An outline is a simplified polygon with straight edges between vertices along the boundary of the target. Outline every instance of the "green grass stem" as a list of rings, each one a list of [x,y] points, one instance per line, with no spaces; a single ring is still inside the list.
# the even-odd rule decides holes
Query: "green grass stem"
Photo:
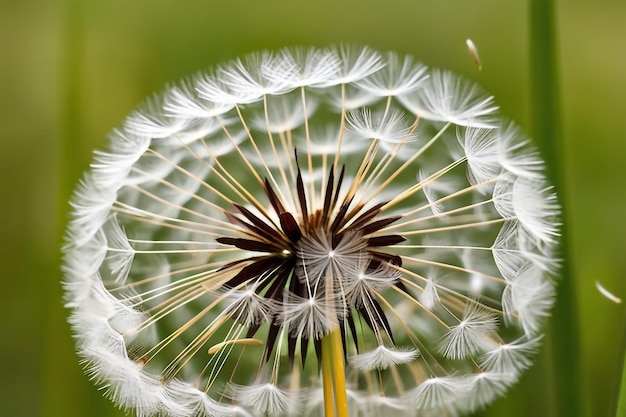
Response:
[[[550,332],[551,340],[546,344],[552,348],[553,377],[555,385],[554,390],[556,394],[555,405],[556,415],[566,417],[581,417],[587,415],[583,387],[586,380],[581,373],[579,328],[575,279],[572,268],[570,254],[569,235],[567,227],[567,199],[565,183],[564,144],[561,128],[559,97],[558,55],[555,5],[553,0],[530,0],[530,43],[531,65],[531,115],[533,123],[533,135],[541,149],[547,163],[547,173],[559,196],[562,207],[562,242],[560,254],[562,261],[558,290],[558,296],[552,319]]]

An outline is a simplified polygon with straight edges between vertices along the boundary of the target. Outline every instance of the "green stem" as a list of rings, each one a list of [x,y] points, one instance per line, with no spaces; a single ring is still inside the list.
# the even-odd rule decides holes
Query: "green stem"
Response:
[[[578,327],[575,281],[571,268],[571,261],[567,225],[567,200],[564,180],[565,176],[564,165],[562,159],[564,152],[560,122],[559,93],[554,0],[530,0],[530,33],[532,93],[531,102],[531,112],[533,123],[533,135],[542,149],[547,163],[548,176],[557,190],[562,206],[562,242],[560,255],[563,263],[559,285],[557,302],[553,315],[551,333],[552,358],[557,402],[555,408],[560,416],[575,417],[586,415],[581,386],[585,379],[580,373],[580,343]]]
[[[618,370],[621,370],[621,377],[619,382],[616,386],[615,394],[616,398],[613,402],[609,415],[619,417],[626,416],[626,332],[624,328],[622,335],[621,351],[622,353],[621,362],[618,367]],[[626,323],[625,319],[623,323]]]
[[[70,196],[72,185],[78,178],[79,124],[77,118],[80,94],[80,65],[82,58],[81,53],[83,49],[82,3],[78,0],[66,0],[64,4],[64,13],[62,21],[62,54],[60,71],[61,77],[60,81],[61,89],[59,108],[60,124],[58,144],[57,209],[57,234],[60,247],[69,208],[68,200]],[[46,389],[42,398],[42,416],[79,415],[86,413],[93,413],[93,407],[89,407],[85,390],[87,383],[81,383],[83,376],[78,365],[78,359],[74,353],[73,343],[69,336],[66,314],[61,305],[61,291],[58,276],[52,273],[54,277],[46,281],[47,307],[44,338],[45,342],[42,349],[43,363],[42,373]]]
[[[626,416],[626,367],[622,367],[622,371],[621,382],[619,392],[619,397],[617,405],[617,409],[615,415],[616,416]]]

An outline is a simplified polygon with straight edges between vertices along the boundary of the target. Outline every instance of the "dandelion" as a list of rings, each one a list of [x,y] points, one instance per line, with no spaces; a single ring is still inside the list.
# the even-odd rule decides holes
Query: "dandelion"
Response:
[[[451,73],[428,69],[409,57],[378,53],[368,48],[288,49],[251,55],[190,78],[147,102],[112,133],[107,150],[96,152],[90,169],[75,190],[65,246],[65,290],[78,350],[91,377],[123,408],[135,410],[138,416],[368,415],[384,413],[450,416],[479,409],[504,392],[529,365],[541,339],[541,327],[554,300],[554,284],[550,277],[558,267],[552,254],[557,243],[559,206],[543,175],[541,159],[516,126],[500,117],[493,99],[475,85]]]

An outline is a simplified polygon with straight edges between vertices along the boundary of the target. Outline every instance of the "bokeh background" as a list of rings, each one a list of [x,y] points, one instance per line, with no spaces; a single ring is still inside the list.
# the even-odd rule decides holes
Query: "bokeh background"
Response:
[[[59,246],[68,206],[65,202],[81,171],[88,167],[91,150],[103,144],[107,133],[147,96],[179,78],[249,51],[292,45],[323,45],[342,42],[368,44],[380,50],[390,49],[413,54],[429,66],[449,68],[478,82],[495,96],[504,113],[530,131],[532,127],[528,2],[519,0],[275,0],[177,0],[0,0],[0,219],[0,271],[0,416],[99,417],[123,415],[87,380],[77,362],[61,299]],[[561,192],[568,215],[571,281],[575,290],[573,322],[580,338],[572,347],[582,353],[574,375],[581,392],[584,416],[604,417],[613,410],[623,352],[625,307],[605,299],[595,288],[596,281],[626,299],[626,220],[626,189],[625,182],[626,130],[621,123],[626,119],[626,2],[622,0],[556,0],[559,84],[563,136],[560,151],[564,182]],[[534,368],[504,397],[479,415],[484,416],[561,416],[554,388],[562,382],[552,366],[554,355],[568,355],[567,351],[554,352],[550,336]],[[477,44],[485,69],[478,71],[464,44],[467,37]]]

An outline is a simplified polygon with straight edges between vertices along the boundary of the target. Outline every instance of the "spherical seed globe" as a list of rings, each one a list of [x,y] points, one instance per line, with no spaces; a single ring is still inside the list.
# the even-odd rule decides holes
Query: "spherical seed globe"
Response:
[[[389,412],[420,416],[451,416],[477,410],[505,392],[528,366],[541,341],[541,327],[553,304],[559,207],[543,172],[543,162],[517,126],[500,116],[492,98],[479,87],[449,72],[429,69],[411,57],[364,48],[339,46],[325,49],[306,48],[257,53],[229,62],[177,84],[144,104],[112,133],[106,150],[94,152],[94,161],[75,191],[64,251],[65,291],[78,351],[89,373],[115,403],[142,416],[321,415],[324,411],[323,340],[335,331],[341,335],[342,362],[350,415],[378,415]]]

